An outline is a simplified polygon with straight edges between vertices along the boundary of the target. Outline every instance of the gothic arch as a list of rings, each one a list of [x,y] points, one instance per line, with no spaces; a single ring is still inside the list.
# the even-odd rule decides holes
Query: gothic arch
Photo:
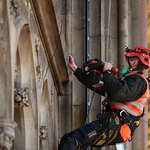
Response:
[[[38,149],[38,144],[36,144],[37,138],[39,137],[38,134],[38,115],[37,108],[36,83],[34,67],[33,51],[32,50],[30,33],[28,25],[24,25],[20,33],[19,39],[18,41],[16,62],[15,73],[15,88],[16,90],[22,88],[20,89],[28,88],[28,98],[29,102],[27,103],[30,105],[26,105],[22,104],[20,108],[20,103],[17,103],[17,107],[15,109],[15,117],[14,119],[18,126],[16,129],[16,138],[14,144],[14,148],[17,149],[23,149],[21,150],[28,149]],[[26,107],[21,107],[24,105]]]
[[[50,144],[52,147],[51,142],[52,140],[50,135],[51,133],[51,129],[52,125],[51,127],[52,122],[51,111],[52,111],[50,107],[50,98],[48,86],[47,79],[44,83],[42,91],[42,99],[41,97],[39,112],[40,110],[40,126],[41,128],[45,126],[46,128],[47,135],[44,136],[46,136],[44,140],[43,137],[40,137],[40,150],[50,149]]]

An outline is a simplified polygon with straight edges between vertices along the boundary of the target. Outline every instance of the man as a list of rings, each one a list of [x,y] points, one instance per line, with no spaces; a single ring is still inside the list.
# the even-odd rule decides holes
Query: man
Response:
[[[145,77],[143,73],[143,69],[148,69],[150,65],[150,51],[143,47],[136,47],[129,49],[126,47],[125,61],[122,65],[123,69],[122,70],[123,79],[119,79],[115,77],[115,76],[111,71],[112,67],[113,67],[111,63],[105,62],[103,69],[103,79],[105,91],[99,91],[96,87],[95,89],[90,87],[90,89],[94,90],[98,93],[102,95],[106,92],[108,96],[107,103],[108,107],[105,113],[97,115],[98,120],[94,121],[79,128],[63,136],[59,145],[59,150],[75,150],[85,148],[89,146],[101,147],[109,145],[113,145],[120,142],[125,142],[131,139],[135,130],[139,125],[139,120],[143,115],[145,105],[149,95],[149,87],[148,82]],[[80,82],[87,86],[85,78],[82,73],[81,69],[75,64],[73,57],[70,54],[69,57],[70,67],[74,74]]]

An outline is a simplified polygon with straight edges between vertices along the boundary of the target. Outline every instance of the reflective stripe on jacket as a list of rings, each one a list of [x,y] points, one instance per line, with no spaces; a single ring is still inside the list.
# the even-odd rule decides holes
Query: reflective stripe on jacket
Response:
[[[140,75],[145,80],[147,84],[147,88],[145,93],[138,99],[134,101],[128,102],[119,102],[111,101],[111,102],[110,106],[112,110],[113,108],[117,109],[126,110],[128,113],[134,116],[138,116],[142,114],[143,110],[143,107],[145,107],[147,101],[149,96],[149,85],[147,80],[144,75],[145,74],[137,74]]]

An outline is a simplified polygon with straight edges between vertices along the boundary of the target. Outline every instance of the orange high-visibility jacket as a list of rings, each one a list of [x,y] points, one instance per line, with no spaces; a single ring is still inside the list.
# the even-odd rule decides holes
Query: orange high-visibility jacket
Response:
[[[121,102],[111,101],[110,108],[113,109],[113,108],[118,109],[124,110],[128,112],[130,114],[134,116],[138,116],[142,114],[143,110],[143,109],[145,106],[149,96],[149,85],[147,80],[144,75],[145,74],[137,74],[140,75],[142,77],[143,77],[147,84],[147,88],[144,94],[138,99],[134,101],[128,102]]]

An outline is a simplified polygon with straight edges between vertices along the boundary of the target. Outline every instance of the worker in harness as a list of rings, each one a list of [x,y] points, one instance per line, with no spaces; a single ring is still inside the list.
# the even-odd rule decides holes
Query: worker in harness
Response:
[[[84,76],[81,69],[75,64],[73,57],[69,54],[69,59],[70,67],[79,81],[92,90],[94,90],[98,93],[106,97],[103,103],[105,107],[105,112],[97,115],[98,119],[66,134],[63,136],[59,145],[59,150],[76,150],[89,147],[90,146],[97,147],[101,147],[115,144],[121,142],[126,142],[132,140],[132,137],[135,130],[139,125],[139,120],[144,114],[144,110],[149,94],[149,87],[148,82],[143,73],[143,69],[148,69],[150,65],[150,51],[144,47],[134,47],[130,50],[127,46],[124,51],[126,51],[124,64],[123,62],[122,67],[122,71],[123,79],[118,79],[111,71],[113,66],[110,62],[105,62],[102,69],[103,73],[104,90],[99,90],[99,88],[91,87],[87,84],[87,81]]]

